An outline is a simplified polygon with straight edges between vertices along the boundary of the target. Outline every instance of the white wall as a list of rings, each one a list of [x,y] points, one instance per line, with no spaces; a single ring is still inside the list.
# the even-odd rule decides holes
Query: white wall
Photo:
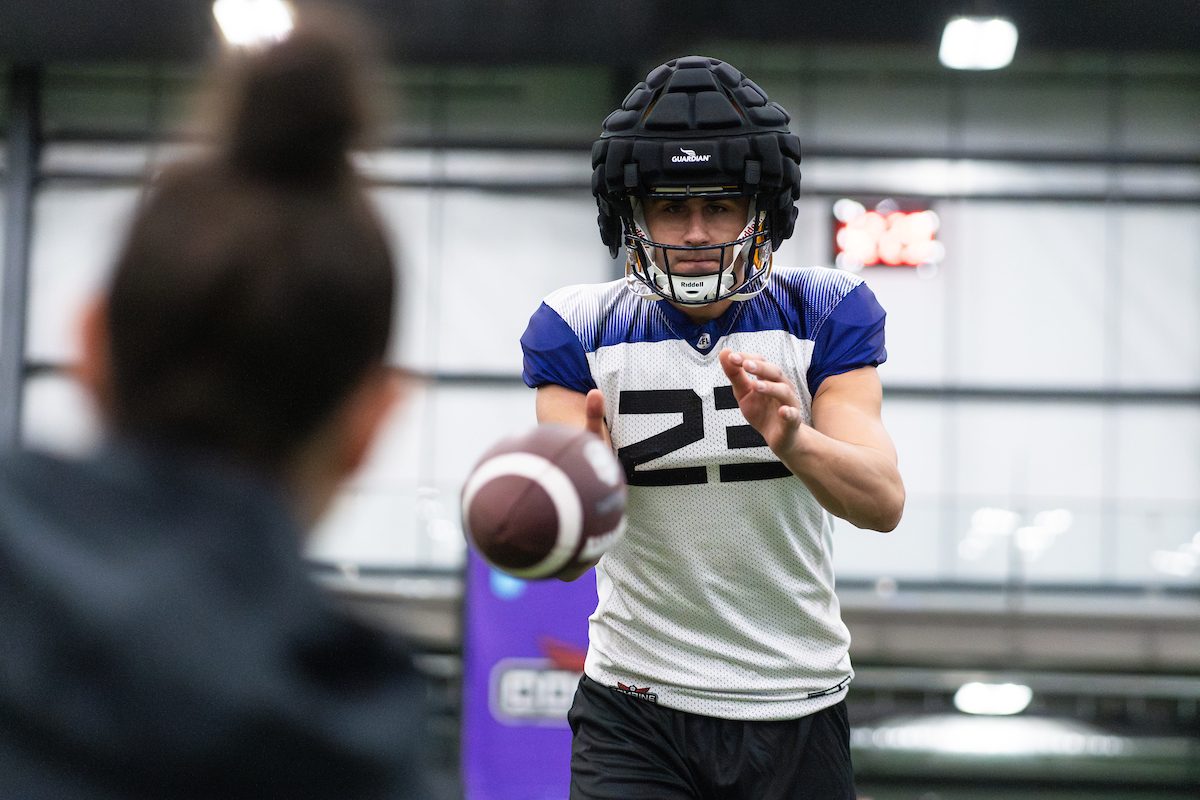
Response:
[[[1156,550],[1178,551],[1200,528],[1200,409],[1178,404],[941,401],[904,395],[886,401],[883,417],[897,444],[908,493],[906,516],[897,531],[883,535],[838,524],[835,560],[843,579],[1002,580],[1012,575],[1057,582],[1196,582],[1198,574],[1168,575],[1153,568]],[[888,362],[879,370],[886,387],[1196,390],[1200,387],[1200,208],[1194,203],[1109,203],[1058,200],[946,200],[935,202],[947,255],[935,276],[920,278],[912,270],[868,268],[862,274],[888,311]],[[363,160],[371,175],[386,182],[499,181],[508,189],[378,188],[373,193],[400,255],[404,290],[394,361],[429,373],[518,376],[520,369],[519,335],[543,296],[565,284],[608,280],[615,270],[597,235],[585,153],[392,151]],[[967,86],[900,73],[898,77],[830,67],[805,84],[778,65],[760,83],[796,113],[794,125],[806,144],[1102,151],[1110,147],[1193,156],[1200,151],[1200,95],[1192,82],[1061,77],[995,77]],[[446,383],[417,387],[391,422],[372,459],[312,540],[312,557],[342,563],[444,568],[462,563],[455,499],[469,467],[495,439],[533,424],[533,392],[517,382]],[[795,236],[777,254],[786,266],[830,263],[830,205],[838,188],[867,193],[956,195],[966,193],[1093,194],[1108,187],[1196,196],[1199,169],[930,159],[805,157],[805,187]],[[40,190],[35,211],[28,359],[65,365],[75,357],[74,320],[85,298],[102,285],[137,195],[134,186],[48,180]],[[26,439],[38,446],[79,453],[97,439],[97,423],[82,394],[65,376],[45,376],[27,383]],[[980,507],[1014,513],[1014,528],[1032,526],[1038,513],[1066,508],[1072,523],[1032,559],[1023,558],[1011,533],[982,544],[970,521]],[[73,147],[74,168],[89,164],[87,148]],[[565,187],[522,192],[521,182]]]

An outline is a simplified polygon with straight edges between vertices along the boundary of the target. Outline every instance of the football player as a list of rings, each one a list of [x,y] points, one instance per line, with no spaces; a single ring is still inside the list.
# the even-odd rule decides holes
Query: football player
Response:
[[[829,269],[772,269],[772,253],[793,232],[800,179],[800,147],[785,111],[732,65],[693,55],[654,69],[608,118],[591,154],[601,237],[615,257],[624,244],[627,277],[609,284],[570,286],[551,294],[533,315],[523,338],[525,382],[536,388],[538,421],[577,424],[609,439],[624,467],[629,485],[628,532],[595,566],[599,603],[591,619],[586,667],[569,717],[573,735],[571,798],[848,798],[854,796],[844,696],[852,676],[847,629],[840,619],[831,563],[832,514],[861,527],[889,532],[898,524],[905,499],[895,449],[880,420],[881,387],[875,367],[884,361],[884,312],[860,277]]]

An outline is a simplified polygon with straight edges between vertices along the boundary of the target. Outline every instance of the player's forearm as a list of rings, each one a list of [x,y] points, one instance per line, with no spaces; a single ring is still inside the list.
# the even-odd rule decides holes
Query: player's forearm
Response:
[[[831,438],[804,424],[796,430],[789,447],[776,451],[783,462],[809,489],[824,508],[836,516],[845,519],[858,527],[887,532],[898,525],[903,510],[905,495],[902,479],[892,457],[870,446],[852,444]]]
[[[537,389],[535,402],[538,424],[553,423],[565,424],[582,428],[586,426],[585,395],[555,385],[548,385]]]
[[[536,396],[536,415],[539,424],[552,423],[565,424],[586,429],[603,439],[606,443],[611,445],[611,439],[604,420],[603,398],[599,391],[593,389],[588,395],[556,385],[545,385],[538,388]]]
[[[591,430],[601,436],[606,443],[610,443],[607,428],[599,416],[602,412],[602,398],[596,398],[589,416],[587,395],[555,385],[544,385],[537,390],[536,401],[536,413],[539,424],[553,423],[564,424]],[[592,569],[599,562],[599,558],[589,562],[569,565],[554,576],[560,580],[569,582],[577,579]]]

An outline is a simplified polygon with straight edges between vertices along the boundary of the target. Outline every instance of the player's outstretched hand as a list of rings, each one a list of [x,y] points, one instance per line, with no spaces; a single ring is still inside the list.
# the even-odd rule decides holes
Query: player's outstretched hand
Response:
[[[585,397],[585,428],[605,441],[610,442],[604,417],[604,398],[602,392],[598,389],[591,389]],[[599,561],[599,557],[588,562],[570,564],[555,576],[561,580],[566,581],[574,581],[596,565]]]
[[[590,432],[598,436],[603,440],[608,441],[608,437],[604,417],[605,408],[603,393],[598,389],[592,389],[587,394],[585,400],[585,428]]]
[[[778,454],[791,447],[796,431],[803,425],[800,403],[795,386],[783,373],[780,367],[765,360],[762,356],[725,349],[719,355],[721,366],[729,379],[743,416],[764,438],[773,451]]]

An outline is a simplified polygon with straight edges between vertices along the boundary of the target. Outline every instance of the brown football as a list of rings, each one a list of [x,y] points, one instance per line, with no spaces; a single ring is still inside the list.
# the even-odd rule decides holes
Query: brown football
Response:
[[[622,467],[607,444],[586,430],[555,424],[545,424],[497,443],[483,456],[467,478],[462,495],[462,521],[468,539],[487,562],[516,578],[537,579],[554,576],[565,568],[597,559],[624,533],[626,488]]]

